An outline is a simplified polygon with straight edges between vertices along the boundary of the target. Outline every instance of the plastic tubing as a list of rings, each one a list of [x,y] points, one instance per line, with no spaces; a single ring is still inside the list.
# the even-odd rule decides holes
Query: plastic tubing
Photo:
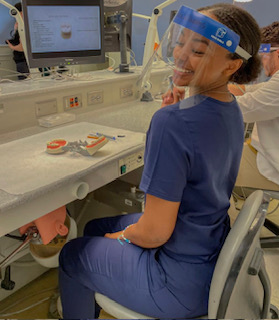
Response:
[[[46,292],[51,291],[57,290],[57,287],[53,287],[51,288],[45,289],[41,291],[24,297],[25,298],[20,299],[15,303],[14,303],[11,305],[4,308],[1,312],[5,312],[5,311],[10,309],[14,307],[20,303],[25,301],[28,299],[38,295]],[[20,313],[22,312],[26,310],[23,310],[23,309],[18,311],[10,313],[8,314],[11,315],[16,313]],[[0,312],[0,318],[2,318],[7,317],[7,314],[1,314]],[[36,303],[36,305],[37,305],[47,300],[47,299],[43,301],[41,300]],[[35,306],[34,304],[30,306],[27,308],[29,309]],[[46,298],[50,299],[50,297],[48,297]]]

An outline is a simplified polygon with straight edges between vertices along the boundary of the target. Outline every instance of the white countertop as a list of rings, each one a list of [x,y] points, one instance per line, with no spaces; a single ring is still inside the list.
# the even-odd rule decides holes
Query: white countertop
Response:
[[[150,121],[153,115],[160,107],[162,101],[143,102],[138,100],[103,108],[76,115],[76,120],[72,123],[85,121],[107,126],[128,130],[145,133],[148,129]],[[31,127],[24,129],[3,134],[0,134],[0,144],[6,143],[18,139],[49,130],[49,129],[38,125],[38,126]]]

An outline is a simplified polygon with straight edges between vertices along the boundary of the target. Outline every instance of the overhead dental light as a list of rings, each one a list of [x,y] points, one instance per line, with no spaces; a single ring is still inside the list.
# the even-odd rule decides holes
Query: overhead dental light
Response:
[[[233,0],[233,5],[240,7],[247,10],[247,6],[249,6],[253,0]]]

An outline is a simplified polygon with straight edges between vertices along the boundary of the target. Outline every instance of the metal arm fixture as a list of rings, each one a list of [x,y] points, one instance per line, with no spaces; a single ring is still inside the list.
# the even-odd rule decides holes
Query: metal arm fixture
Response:
[[[142,73],[140,77],[141,86],[145,91],[142,97],[141,101],[152,101],[153,99],[151,94],[149,91],[152,85],[149,80],[150,76],[150,70],[145,70],[147,69],[147,65],[149,61],[153,54],[156,44],[159,44],[159,39],[157,25],[158,18],[162,15],[164,8],[171,4],[177,0],[167,0],[154,8],[150,19],[148,30],[146,38],[143,58],[142,67]],[[145,19],[149,17],[143,15],[133,14],[135,16]]]
[[[158,18],[162,15],[163,11],[163,9],[176,1],[177,0],[168,0],[154,8],[151,16],[148,30],[145,43],[145,46],[143,58],[143,64],[142,62],[143,68],[144,68],[147,63],[152,55],[154,51],[154,47],[156,42],[158,38],[158,33],[157,24]]]
[[[20,40],[22,44],[25,55],[26,60],[29,65],[28,60],[27,53],[26,40],[25,36],[24,23],[22,17],[20,13],[15,7],[4,0],[0,0],[0,4],[2,4],[8,8],[10,9],[10,15],[15,18],[18,24],[18,30],[20,38]]]

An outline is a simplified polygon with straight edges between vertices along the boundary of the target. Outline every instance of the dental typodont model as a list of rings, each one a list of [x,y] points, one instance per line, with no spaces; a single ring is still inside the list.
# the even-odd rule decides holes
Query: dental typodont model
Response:
[[[79,153],[86,156],[91,156],[94,154],[101,148],[109,141],[106,137],[102,136],[98,137],[96,137],[93,141],[89,143],[86,141],[80,141],[82,140],[77,141],[69,142],[63,139],[57,139],[47,142],[47,145],[46,152],[52,154],[59,154],[63,153],[67,151]]]

